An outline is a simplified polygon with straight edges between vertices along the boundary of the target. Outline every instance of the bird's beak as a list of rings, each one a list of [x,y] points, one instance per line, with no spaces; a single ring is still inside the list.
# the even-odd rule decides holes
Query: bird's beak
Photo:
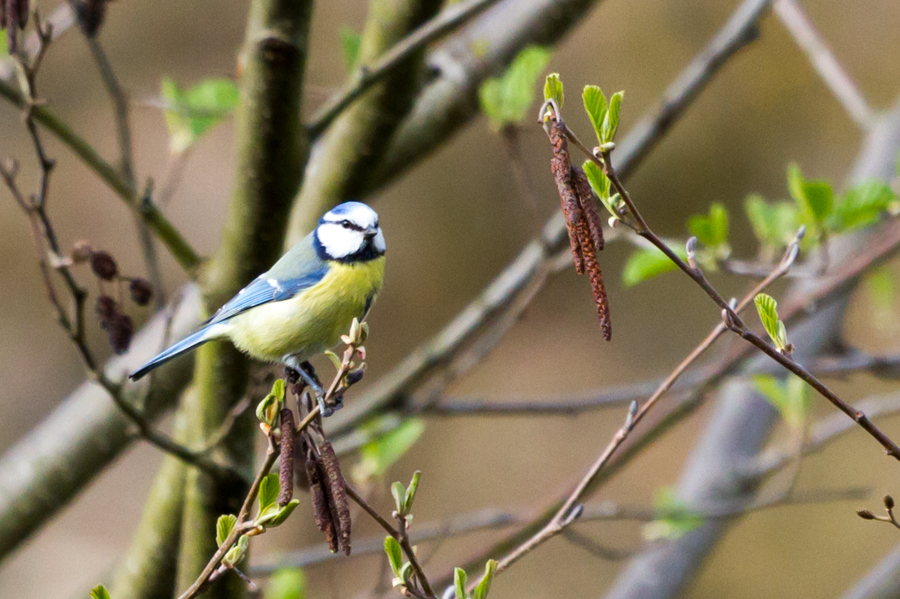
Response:
[[[367,228],[364,232],[364,236],[366,239],[370,239],[374,238],[377,234],[379,229],[375,228]]]

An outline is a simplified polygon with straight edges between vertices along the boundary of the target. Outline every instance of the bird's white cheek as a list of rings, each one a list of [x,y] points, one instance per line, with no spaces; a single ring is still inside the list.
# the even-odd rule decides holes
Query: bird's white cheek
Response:
[[[329,256],[336,259],[342,258],[354,253],[358,250],[362,242],[362,234],[345,229],[339,225],[325,224],[318,227],[318,234],[319,240]]]
[[[384,237],[383,232],[380,228],[374,239],[374,245],[376,249],[379,253],[384,253],[386,250],[385,238]]]

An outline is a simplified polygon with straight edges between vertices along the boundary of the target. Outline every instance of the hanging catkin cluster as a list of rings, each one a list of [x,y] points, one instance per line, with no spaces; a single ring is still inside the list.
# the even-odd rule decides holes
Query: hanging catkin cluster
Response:
[[[569,154],[567,140],[561,126],[553,119],[549,119],[548,132],[553,152],[551,163],[551,170],[556,182],[568,233],[573,260],[577,274],[587,274],[590,280],[603,336],[608,342],[611,338],[611,324],[609,307],[602,276],[602,272],[596,257],[597,252],[603,249],[604,243],[600,217],[594,196],[585,174],[580,168],[572,166]]]

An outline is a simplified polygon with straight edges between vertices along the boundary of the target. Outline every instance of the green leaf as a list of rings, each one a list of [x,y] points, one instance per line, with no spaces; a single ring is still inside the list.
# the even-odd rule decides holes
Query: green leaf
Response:
[[[388,433],[363,445],[360,450],[360,460],[353,470],[353,476],[355,480],[364,481],[376,476],[381,476],[394,464],[408,452],[421,436],[425,429],[425,424],[423,420],[418,418],[408,418]],[[380,423],[376,420],[370,425],[376,429],[380,428]],[[366,434],[366,426],[362,432]]]
[[[615,93],[609,100],[609,107],[602,126],[602,136],[601,143],[606,143],[613,142],[615,138],[619,124],[619,117],[621,104],[625,93],[621,91]]]
[[[485,574],[474,590],[473,599],[486,599],[489,592],[492,581],[497,568],[498,564],[495,560],[488,560],[485,569]]]
[[[705,522],[703,516],[691,511],[685,503],[669,487],[658,491],[654,502],[657,518],[644,526],[642,532],[645,539],[649,541],[664,540],[674,540],[699,527]]]
[[[391,492],[395,502],[395,511],[402,516],[406,515],[404,506],[405,502],[405,489],[401,482],[394,482],[391,486]]]
[[[386,536],[384,543],[385,552],[387,555],[393,572],[396,577],[401,578],[400,574],[403,563],[403,557],[402,550],[398,541],[390,536]]]
[[[760,374],[752,376],[755,389],[762,395],[776,408],[783,419],[795,430],[802,430],[805,424],[810,402],[807,384],[800,377],[792,376],[784,380],[771,375]]]
[[[809,206],[812,214],[817,223],[823,222],[832,212],[834,208],[834,196],[831,184],[825,181],[806,181],[803,187],[804,195]]]
[[[457,567],[454,571],[454,575],[455,595],[456,599],[467,599],[466,589],[467,579],[467,573],[462,569]]]
[[[590,160],[586,160],[583,164],[583,169],[590,185],[602,204],[613,217],[620,218],[617,212],[619,201],[619,197],[617,193],[611,198],[610,193],[611,182],[598,165]]]
[[[609,179],[598,165],[591,160],[585,160],[582,167],[595,194],[602,200],[608,200],[610,196],[610,189],[611,183]]]
[[[421,475],[421,471],[415,471],[410,483],[405,492],[404,507],[405,514],[410,514]]]
[[[627,288],[662,274],[675,270],[677,266],[668,257],[655,247],[639,249],[632,253],[629,257],[624,267],[622,277],[623,283]],[[687,260],[687,255],[683,245],[675,245],[667,243],[671,249],[683,259]]]
[[[182,153],[234,110],[239,100],[239,90],[235,82],[225,79],[210,79],[202,82],[186,91],[179,89],[176,83],[168,78],[163,78],[161,84],[161,93],[166,102],[165,117],[170,137],[170,151],[174,154]]]
[[[562,109],[564,98],[563,84],[558,73],[552,73],[546,77],[544,92],[544,100],[554,100],[559,108]]]
[[[552,53],[549,49],[538,46],[529,46],[522,50],[514,59],[505,73],[501,77],[486,79],[479,88],[479,99],[482,110],[489,118],[492,128],[498,131],[507,125],[519,122],[526,118],[528,110],[533,102],[533,90],[541,74],[549,62]]]
[[[261,481],[258,493],[259,514],[261,514],[268,508],[276,504],[278,496],[280,492],[279,473],[270,473]]]
[[[305,577],[302,570],[298,568],[285,568],[275,571],[265,589],[265,599],[304,599],[306,590],[306,584]]]
[[[224,543],[226,539],[236,524],[237,520],[237,516],[230,514],[219,516],[216,526],[216,537],[217,545],[220,546]]]
[[[754,301],[761,321],[766,331],[773,342],[779,350],[784,350],[787,345],[786,334],[784,325],[779,319],[777,309],[777,303],[774,298],[764,293],[760,293],[755,297]]]
[[[706,246],[712,248],[723,245],[727,242],[729,230],[729,222],[727,210],[721,203],[715,203],[710,206],[708,215],[694,215],[689,220],[688,226],[690,233]]]
[[[282,379],[277,379],[274,383],[271,391],[258,405],[256,411],[256,415],[259,420],[271,427],[276,423],[283,405],[285,394],[285,381]]]
[[[250,538],[243,534],[238,540],[238,541],[225,555],[222,560],[222,564],[231,567],[237,565],[244,557],[249,547]]]
[[[339,29],[340,40],[346,68],[348,73],[352,73],[357,63],[361,44],[361,34],[348,26],[342,25]]]
[[[863,228],[879,222],[882,215],[896,198],[889,185],[880,180],[872,179],[858,184],[848,189],[838,202],[832,217],[828,222],[829,228],[837,232]]]
[[[90,594],[90,599],[110,599],[110,595],[104,585],[99,585],[93,589]],[[5,43],[4,46],[5,49]]]
[[[267,520],[266,525],[268,527],[276,527],[282,524],[287,519],[297,506],[299,503],[299,499],[293,499],[287,504],[279,509],[274,515],[274,516]]]
[[[403,564],[400,570],[399,577],[404,583],[408,583],[413,573],[412,566],[411,562],[407,562]]]
[[[283,402],[285,398],[286,388],[286,384],[285,380],[279,378],[274,381],[272,389],[269,393],[273,395],[277,398],[279,402]]]
[[[834,206],[833,191],[831,186],[828,182],[820,180],[805,180],[797,164],[793,163],[788,166],[788,186],[790,194],[799,209],[802,222],[809,227],[818,227],[822,225],[827,217],[833,212]]]
[[[7,33],[5,29],[0,30],[0,57],[4,57],[8,56],[8,52]]]
[[[800,226],[800,222],[797,206],[789,202],[768,203],[759,195],[750,195],[745,202],[745,210],[756,237],[771,253],[791,242]]]
[[[583,101],[585,109],[593,126],[598,140],[601,144],[604,143],[602,131],[603,125],[606,118],[608,107],[606,98],[600,87],[590,85],[584,87],[583,94]]]

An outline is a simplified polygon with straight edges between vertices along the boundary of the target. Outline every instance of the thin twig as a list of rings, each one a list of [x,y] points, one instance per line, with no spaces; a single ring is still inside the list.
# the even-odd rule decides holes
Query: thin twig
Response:
[[[38,193],[27,199],[16,183],[16,166],[0,165],[0,176],[29,221],[35,248],[48,297],[55,310],[58,321],[76,348],[89,377],[105,389],[115,403],[136,426],[140,435],[153,445],[221,479],[228,479],[239,475],[226,466],[219,464],[180,444],[154,429],[139,410],[130,404],[121,394],[121,387],[108,379],[100,369],[86,338],[85,311],[87,292],[76,280],[69,265],[60,258],[63,253],[56,233],[47,211],[50,177],[55,163],[47,155],[35,121],[35,108],[39,102],[36,89],[37,74],[52,38],[52,29],[35,15],[36,33],[41,43],[30,62],[21,58],[20,68],[24,75],[26,105],[24,119],[40,168]],[[56,291],[51,274],[53,270],[59,273],[72,300],[73,307],[71,316]]]
[[[631,216],[635,221],[636,232],[660,250],[701,288],[723,312],[723,320],[727,329],[737,334],[760,350],[776,362],[805,381],[840,410],[855,421],[884,447],[888,455],[900,461],[900,447],[884,433],[862,412],[855,410],[807,370],[795,362],[790,357],[771,346],[750,330],[729,304],[708,281],[700,268],[688,264],[652,231],[618,177],[612,162],[610,150],[598,152],[599,156],[586,148],[569,128],[563,125],[566,134],[582,151],[604,171],[612,185],[622,198]]]
[[[419,562],[406,531],[405,518],[400,517],[400,528],[395,528],[384,518],[357,492],[350,485],[345,483],[346,493],[392,537],[397,540],[407,558],[410,562],[418,580],[421,585],[426,596],[430,599],[434,599],[436,596]]]
[[[207,583],[216,571],[223,557],[242,534],[257,528],[256,524],[249,520],[250,511],[255,500],[262,480],[271,470],[279,454],[279,447],[273,431],[269,430],[267,434],[268,447],[266,457],[254,480],[238,514],[236,524],[202,571],[200,575],[178,599],[189,599],[196,596]],[[346,391],[344,384],[345,378],[352,368],[351,360],[347,356],[353,357],[364,338],[350,340],[344,359],[329,387],[323,402],[331,401],[336,393],[342,393]],[[315,405],[297,425],[292,434],[298,435],[308,428],[320,415],[320,405]],[[286,430],[280,434],[288,434]]]
[[[0,79],[0,95],[16,107],[29,110],[35,122],[40,124],[52,133],[75,153],[85,165],[96,173],[130,208],[138,213],[142,219],[166,247],[178,263],[192,278],[196,277],[202,259],[183,235],[161,212],[153,203],[142,200],[139,192],[122,177],[121,173],[101,156],[94,147],[45,106],[30,104],[27,98],[8,82]]]
[[[795,0],[774,0],[774,11],[799,46],[805,53],[820,77],[829,88],[848,114],[864,132],[870,129],[874,119],[874,114],[864,97]]]
[[[639,409],[636,401],[633,403],[625,423],[616,433],[585,475],[548,522],[535,534],[499,561],[498,572],[503,571],[535,548],[561,532],[578,516],[577,505],[595,478],[635,427],[696,359],[718,339],[727,328],[721,322],[710,333],[676,368]],[[767,278],[762,281],[735,306],[734,311],[739,312],[748,306],[756,295],[788,271],[796,259],[800,240],[798,236],[788,247],[779,265]],[[639,226],[647,226],[638,212],[634,216]]]
[[[408,35],[386,52],[371,65],[361,65],[348,83],[319,109],[307,127],[310,140],[314,140],[351,104],[373,85],[382,80],[406,60],[421,49],[464,24],[497,2],[499,0],[470,0],[449,7]]]
[[[103,47],[96,38],[84,36],[100,73],[108,95],[113,102],[120,156],[120,169],[123,177],[133,189],[137,189],[133,158],[131,129],[129,123],[129,99],[114,70]],[[164,305],[164,299],[162,276],[157,253],[152,235],[146,223],[137,212],[134,216],[148,277],[155,291],[154,302],[157,307]]]
[[[489,508],[455,516],[446,520],[417,525],[415,533],[410,534],[410,541],[419,544],[434,541],[440,541],[481,531],[520,525],[533,521],[535,514],[527,511],[517,512]],[[767,500],[750,503],[715,503],[690,510],[689,515],[704,519],[723,519],[740,517],[752,513],[782,507],[819,504],[827,502],[864,499],[870,493],[868,488],[849,488],[847,489],[806,491],[801,494],[782,494]],[[627,521],[646,522],[685,515],[684,510],[668,512],[651,506],[622,505],[605,501],[585,505],[582,514],[571,526],[592,522],[614,522]],[[258,576],[267,576],[283,568],[311,566],[342,557],[331,552],[326,544],[321,544],[302,550],[280,555],[273,562],[251,567],[251,574]],[[353,557],[384,553],[384,537],[376,535],[355,543]],[[366,511],[375,517],[382,518],[370,507]],[[563,534],[572,531],[571,527],[565,529]]]

